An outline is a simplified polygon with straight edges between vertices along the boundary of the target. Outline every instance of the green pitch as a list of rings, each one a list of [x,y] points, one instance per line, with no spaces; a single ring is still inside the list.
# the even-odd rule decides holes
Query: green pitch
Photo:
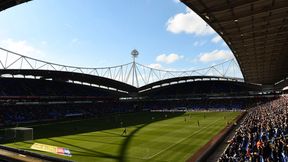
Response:
[[[205,112],[177,113],[146,113],[139,113],[120,115],[116,115],[105,118],[65,122],[34,126],[34,137],[38,139],[33,141],[12,143],[6,144],[7,146],[19,148],[31,151],[35,151],[30,149],[31,145],[36,142],[70,149],[73,157],[67,157],[38,151],[38,153],[46,154],[79,162],[117,161],[121,162],[162,161],[185,161],[222,129],[225,127],[228,121],[232,121],[240,112]],[[124,130],[121,126],[127,128],[127,134],[122,135]]]

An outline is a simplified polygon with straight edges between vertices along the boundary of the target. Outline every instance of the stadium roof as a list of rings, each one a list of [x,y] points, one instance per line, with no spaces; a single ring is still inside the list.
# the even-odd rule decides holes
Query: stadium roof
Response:
[[[170,85],[177,83],[189,82],[200,81],[211,81],[215,80],[222,81],[241,82],[244,82],[243,79],[235,78],[224,77],[212,76],[187,76],[183,77],[178,77],[166,79],[154,82],[143,86],[138,88],[140,92],[141,91],[149,89],[152,89],[154,87],[163,87],[161,86],[166,85],[167,87],[167,84]]]
[[[70,81],[68,80],[82,82],[91,84],[95,84],[101,86],[103,86],[116,89],[116,90],[120,90],[128,92],[137,92],[137,88],[127,84],[114,80],[107,78],[91,75],[79,73],[67,72],[60,71],[42,70],[30,70],[32,69],[27,70],[23,69],[24,70],[18,69],[1,69],[0,72],[0,76],[5,75],[23,75],[27,76],[40,77],[43,79],[53,79],[63,81]]]
[[[30,1],[31,0],[1,0],[0,3],[0,11],[2,11],[6,9],[22,3]]]
[[[246,82],[263,84],[266,85],[271,85],[285,78],[288,73],[288,22],[288,0],[221,0],[180,0],[198,14],[203,19],[223,38],[234,54],[240,66],[243,75]]]

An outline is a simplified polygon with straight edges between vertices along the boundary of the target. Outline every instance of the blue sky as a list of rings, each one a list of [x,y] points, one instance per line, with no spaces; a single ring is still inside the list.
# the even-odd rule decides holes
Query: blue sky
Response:
[[[182,70],[202,68],[217,64],[233,57],[229,49],[220,37],[199,17],[182,3],[176,0],[112,0],[108,1],[90,0],[33,0],[33,1],[17,6],[1,12],[0,17],[0,46],[19,53],[36,58],[60,64],[90,67],[100,67],[124,64],[132,61],[130,53],[134,48],[138,50],[140,54],[136,62],[153,67],[165,69]]]

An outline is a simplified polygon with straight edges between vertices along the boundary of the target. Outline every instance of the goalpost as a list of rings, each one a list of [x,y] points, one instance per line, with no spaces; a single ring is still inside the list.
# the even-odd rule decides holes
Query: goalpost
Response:
[[[26,141],[33,140],[34,138],[33,132],[33,128],[21,127],[17,127],[13,128],[7,128],[5,131],[5,138],[7,139],[14,140],[16,142],[22,141]]]

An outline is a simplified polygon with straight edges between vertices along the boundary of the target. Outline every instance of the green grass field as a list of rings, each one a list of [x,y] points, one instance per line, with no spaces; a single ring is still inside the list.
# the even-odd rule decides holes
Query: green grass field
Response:
[[[127,161],[131,162],[152,161],[185,161],[222,129],[226,126],[227,122],[233,120],[240,112],[205,112],[177,113],[138,113],[112,116],[100,119],[93,119],[78,121],[74,121],[33,126],[35,140],[27,142],[19,142],[6,144],[6,146],[19,148],[31,151],[35,151],[30,149],[31,145],[36,142],[46,144],[62,147],[71,149],[72,157],[67,157],[38,151],[39,153],[80,162],[117,161],[122,162]],[[121,128],[121,120],[123,127],[127,127],[127,135],[122,136],[123,128]],[[199,121],[200,127],[196,122]]]

